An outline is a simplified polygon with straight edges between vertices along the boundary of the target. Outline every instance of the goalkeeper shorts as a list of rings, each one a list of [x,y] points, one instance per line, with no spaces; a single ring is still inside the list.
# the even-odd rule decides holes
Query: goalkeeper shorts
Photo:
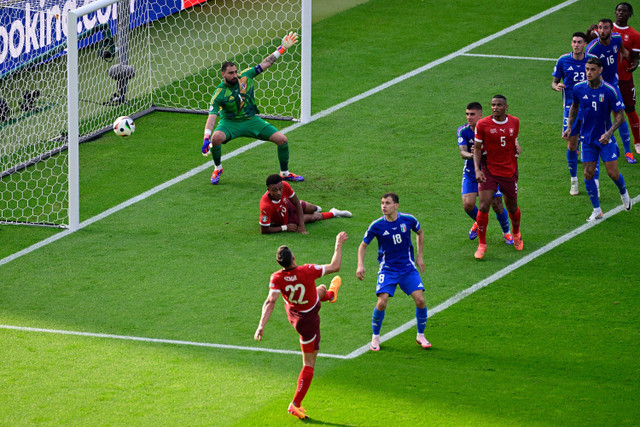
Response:
[[[233,139],[240,137],[248,137],[268,141],[271,136],[278,131],[275,127],[261,118],[256,116],[254,116],[240,120],[233,120],[222,118],[221,119],[215,130],[224,132],[226,136],[225,143]]]

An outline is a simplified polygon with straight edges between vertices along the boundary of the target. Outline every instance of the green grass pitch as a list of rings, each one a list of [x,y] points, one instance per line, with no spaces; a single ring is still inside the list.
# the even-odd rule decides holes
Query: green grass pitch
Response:
[[[570,34],[613,12],[616,1],[580,0],[471,50],[470,54],[539,58],[543,60],[460,55],[287,133],[291,147],[291,170],[307,178],[293,187],[304,201],[353,211],[353,219],[332,219],[307,226],[309,234],[259,235],[258,204],[267,174],[277,172],[276,148],[269,142],[224,161],[225,172],[216,188],[209,184],[210,168],[57,241],[6,263],[5,258],[60,232],[54,229],[0,226],[0,325],[229,345],[241,350],[58,334],[0,328],[0,425],[299,425],[303,423],[286,413],[301,365],[297,339],[279,302],[260,343],[253,340],[270,273],[278,268],[273,256],[278,245],[289,244],[299,262],[329,263],[336,233],[347,230],[339,301],[322,307],[322,354],[344,356],[368,343],[375,296],[375,245],[368,250],[366,282],[355,279],[356,249],[368,224],[380,215],[379,197],[388,190],[400,194],[400,208],[417,216],[425,230],[426,298],[430,309],[583,225],[591,209],[581,180],[581,195],[570,198],[564,143],[560,137],[561,99],[550,87],[553,60],[570,49]],[[416,347],[413,328],[383,342],[382,351],[348,359],[321,357],[304,404],[312,418],[306,424],[338,426],[495,425],[638,425],[640,421],[640,299],[637,232],[640,228],[640,203],[630,212],[621,212],[538,257],[429,319],[426,335],[434,347],[428,352]],[[562,3],[557,0],[492,2],[370,0],[313,23],[313,114],[318,113]],[[475,99],[486,105],[496,92],[508,97],[509,112],[521,119],[520,196],[524,250],[521,254],[504,244],[495,216],[490,215],[487,256],[481,263],[472,259],[476,244],[465,237],[471,222],[460,207],[461,164],[454,132],[464,121],[464,106]],[[135,134],[126,140],[109,135],[81,146],[81,222],[207,162],[199,155],[204,116],[155,113],[137,120]],[[389,303],[382,334],[412,321],[413,302],[401,293]],[[621,205],[616,186],[603,175],[601,204],[605,213]],[[640,193],[640,166],[618,163],[633,198]],[[225,155],[253,141],[244,138],[222,147]],[[294,354],[251,351],[248,347],[290,351]],[[629,24],[640,28],[636,16]]]

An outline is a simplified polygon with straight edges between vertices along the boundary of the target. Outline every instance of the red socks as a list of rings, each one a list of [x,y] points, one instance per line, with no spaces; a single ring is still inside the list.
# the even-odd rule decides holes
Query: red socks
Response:
[[[332,300],[334,296],[334,292],[328,290],[325,294],[320,300],[321,302]]]
[[[333,216],[335,215],[331,212],[321,212],[321,214],[324,220],[335,217]]]
[[[476,218],[478,236],[479,240],[479,244],[486,245],[486,230],[488,222],[488,213],[484,213],[480,211],[478,211]]]
[[[314,368],[309,366],[303,366],[298,379],[298,386],[292,402],[296,407],[300,407],[303,400],[307,392],[314,374]]]
[[[512,232],[515,236],[516,235],[520,233],[520,228],[521,212],[519,206],[514,214],[509,213],[509,216],[511,220],[512,228]]]

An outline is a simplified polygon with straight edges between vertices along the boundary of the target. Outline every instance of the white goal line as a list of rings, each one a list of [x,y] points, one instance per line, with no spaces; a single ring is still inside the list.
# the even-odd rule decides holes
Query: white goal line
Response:
[[[353,97],[334,106],[313,115],[308,122],[295,124],[281,130],[284,134],[304,125],[329,115],[336,111],[384,90],[392,86],[460,56],[465,55],[470,51],[579,1],[580,0],[569,0],[471,44],[459,50]],[[299,351],[280,350],[257,347],[249,347],[149,338],[47,329],[5,325],[0,325],[0,329],[9,329],[106,338],[125,339],[150,342],[257,351],[299,355]],[[430,311],[434,315],[462,299],[530,261],[538,256],[596,224],[590,223],[582,226],[570,233],[552,242],[535,252],[524,257],[517,262],[451,298]],[[80,223],[77,231],[168,188],[209,168],[214,164],[212,160],[187,172]],[[75,231],[65,230],[0,260],[0,267],[5,264],[69,235]],[[221,160],[227,160],[265,143],[265,141],[256,140],[223,156]],[[346,355],[318,354],[322,357],[345,359],[355,358],[368,350],[368,344]],[[385,341],[407,330],[415,323],[414,319],[380,337],[381,341]],[[620,211],[621,206],[605,214],[605,219]],[[569,237],[551,247],[548,246],[569,235]],[[632,200],[637,202],[639,196]],[[544,252],[539,252],[548,247]]]
[[[286,133],[331,114],[336,111],[375,94],[403,81],[467,53],[471,50],[512,32],[530,23],[534,22],[580,0],[569,0],[562,3],[480,40],[470,44],[459,50],[405,74],[395,78],[363,93],[313,115],[308,122],[303,123],[299,122],[280,131]],[[81,229],[108,216],[166,189],[171,186],[208,169],[213,166],[213,161],[209,161],[181,175],[155,187],[145,192],[80,223],[76,231]],[[56,241],[75,231],[65,230],[0,260],[0,266]],[[223,161],[232,158],[264,143],[265,141],[257,140],[222,156]]]

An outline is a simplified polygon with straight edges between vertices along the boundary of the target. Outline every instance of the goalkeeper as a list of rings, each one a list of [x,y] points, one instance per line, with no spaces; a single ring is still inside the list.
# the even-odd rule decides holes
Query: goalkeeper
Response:
[[[211,177],[211,184],[217,185],[223,170],[221,163],[221,145],[238,137],[248,137],[271,141],[276,144],[281,176],[287,181],[303,181],[304,177],[288,172],[289,151],[288,140],[286,136],[272,125],[257,116],[258,110],[254,97],[254,77],[272,66],[281,55],[296,42],[298,37],[297,33],[290,32],[282,39],[282,45],[259,64],[240,73],[233,62],[225,62],[221,67],[223,82],[218,85],[212,96],[204,132],[204,142],[202,146],[202,155],[207,156],[211,150],[215,168]],[[218,125],[214,128],[218,115],[220,118]]]

